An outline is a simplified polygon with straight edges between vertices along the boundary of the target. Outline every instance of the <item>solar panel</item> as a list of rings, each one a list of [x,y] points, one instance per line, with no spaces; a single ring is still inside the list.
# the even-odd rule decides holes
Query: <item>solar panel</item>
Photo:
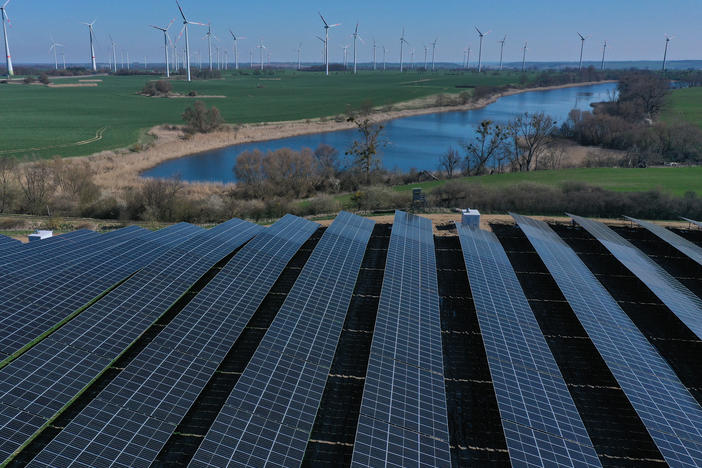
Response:
[[[52,418],[129,346],[203,275],[221,259],[239,247],[264,228],[244,221],[234,219],[193,237],[158,257],[160,269],[143,269],[83,312],[0,370],[0,405],[3,411],[15,412],[13,417],[0,421],[0,460],[5,460],[17,449],[14,420],[26,412],[45,418]],[[181,272],[178,277],[162,274],[171,269]],[[183,264],[188,265],[187,269],[181,268]]]
[[[22,244],[22,242],[18,240],[4,235],[0,235],[0,250],[3,250],[10,247],[20,247]]]
[[[436,263],[431,220],[397,211],[393,224],[370,354],[352,459],[352,466],[450,466],[450,452],[444,379]]]
[[[194,456],[191,467],[236,465],[259,466],[298,466],[302,461],[323,392],[358,274],[373,227],[373,221],[342,212],[326,231],[312,253],[267,332]]]
[[[700,228],[702,228],[702,222],[696,221],[688,218],[682,217],[680,218],[690,223],[695,225]]]
[[[569,215],[603,245],[614,256],[637,277],[698,337],[702,340],[702,300],[694,294],[659,265],[629,242],[608,227],[601,223],[574,215]]]
[[[41,252],[33,255],[24,255],[19,259],[3,266],[3,275],[0,279],[0,293],[3,298],[8,296],[11,292],[37,283],[50,281],[53,276],[76,265],[102,256],[111,254],[112,249],[131,244],[135,244],[144,240],[151,232],[141,228],[133,226],[116,231],[110,235],[104,235],[101,239],[93,241],[90,245],[82,245],[77,248],[69,246],[52,250],[50,255]]]
[[[673,466],[702,466],[702,409],[659,353],[648,341],[571,248],[545,223],[518,215],[513,215],[518,224],[534,247],[553,277],[580,322],[645,426],[666,461]]]
[[[636,223],[643,227],[681,252],[702,266],[702,248],[686,239],[663,227],[663,226],[629,217],[624,217]]]
[[[9,247],[0,251],[0,267],[3,267],[9,263],[25,255],[31,255],[40,252],[49,252],[56,248],[76,247],[84,243],[88,243],[95,239],[100,237],[100,234],[90,230],[78,230],[72,232],[42,240]]]
[[[562,466],[602,466],[563,378],[502,245],[492,232],[457,225],[473,299],[481,330],[510,457],[514,466],[530,464],[536,466],[549,463]]]
[[[297,251],[319,226],[315,223],[288,215],[248,243],[221,271],[87,407],[33,460],[32,465],[60,466],[80,465],[82,460],[72,458],[79,451],[83,458],[104,465],[147,466],[152,462],[213,374],[285,267]],[[105,406],[119,416],[113,419]],[[144,433],[148,433],[149,441],[145,444]],[[132,431],[132,427],[140,427],[139,433]]]
[[[88,261],[76,265],[54,276],[50,281],[42,282],[12,295],[7,295],[0,304],[0,315],[3,325],[0,329],[0,361],[17,352],[60,322],[68,318],[143,266],[170,247],[181,243],[204,230],[195,226],[183,223],[166,228],[148,235],[145,242],[138,243],[133,247],[117,246],[115,251],[107,251],[107,256],[98,262]]]

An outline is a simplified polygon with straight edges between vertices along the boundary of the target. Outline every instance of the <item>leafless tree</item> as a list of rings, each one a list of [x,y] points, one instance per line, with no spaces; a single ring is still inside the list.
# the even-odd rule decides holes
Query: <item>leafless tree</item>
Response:
[[[354,164],[361,172],[364,176],[368,185],[371,180],[371,176],[372,172],[380,167],[381,161],[379,157],[379,153],[382,148],[387,145],[387,141],[381,136],[385,125],[374,121],[367,115],[352,115],[348,117],[348,121],[354,123],[358,129],[359,138],[353,142],[351,147],[345,154],[354,156]]]
[[[478,126],[476,130],[477,137],[474,141],[464,146],[467,153],[467,167],[471,167],[471,172],[475,175],[479,175],[484,173],[489,162],[494,161],[497,155],[503,151],[505,142],[507,140],[508,134],[504,127],[489,120],[483,120]]]
[[[197,101],[190,107],[186,108],[185,112],[182,114],[182,118],[186,123],[185,131],[188,133],[209,133],[218,129],[224,122],[219,110],[215,107],[208,109],[202,101]]]
[[[263,195],[263,187],[266,177],[263,167],[263,162],[264,156],[262,152],[258,150],[246,151],[242,153],[237,157],[235,165],[233,169],[239,185],[251,192],[253,196],[260,199]]]
[[[38,161],[34,160],[23,165],[17,172],[17,178],[23,197],[26,211],[32,214],[42,214],[46,210],[47,214],[51,213],[48,205],[50,197],[55,191],[53,172],[50,162],[45,160]]]
[[[461,158],[458,151],[455,148],[451,147],[444,154],[440,156],[439,161],[439,170],[442,170],[446,172],[447,178],[451,179],[456,171],[460,166],[461,162]]]
[[[544,150],[550,142],[556,130],[556,122],[549,116],[541,112],[532,114],[526,113],[518,116],[510,122],[508,129],[512,163],[520,171],[528,171],[538,168],[538,161]]]
[[[146,213],[145,219],[162,220],[171,221],[175,219],[175,210],[179,202],[178,197],[179,193],[183,188],[183,184],[179,176],[168,179],[148,179],[141,189],[141,197]]]
[[[12,179],[17,166],[17,160],[13,157],[5,155],[0,157],[0,213],[6,212],[10,207],[14,194],[14,185]]]

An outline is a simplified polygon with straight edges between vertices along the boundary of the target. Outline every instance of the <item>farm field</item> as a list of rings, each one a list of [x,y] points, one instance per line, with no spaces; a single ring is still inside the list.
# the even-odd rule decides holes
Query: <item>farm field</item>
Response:
[[[145,83],[156,78],[151,76],[103,76],[97,87],[54,88],[34,85],[0,85],[0,97],[4,108],[13,111],[0,113],[0,121],[3,131],[0,135],[0,153],[22,156],[33,154],[42,157],[86,155],[105,150],[127,147],[139,141],[153,125],[182,123],[179,115],[197,98],[154,98],[137,95]],[[295,120],[337,115],[344,112],[348,106],[358,106],[367,99],[377,107],[443,93],[459,93],[469,86],[516,84],[521,75],[517,73],[489,74],[463,73],[430,73],[362,72],[357,75],[338,73],[326,78],[321,73],[282,71],[271,75],[255,75],[225,74],[223,79],[195,81],[172,80],[174,92],[184,94],[193,91],[205,96],[225,96],[221,98],[198,98],[219,108],[227,123],[247,123]],[[83,78],[57,80],[62,84],[76,83]]]
[[[668,108],[664,112],[663,118],[669,120],[677,118],[681,118],[702,127],[702,88],[691,88],[675,90],[670,97]]]
[[[502,187],[527,182],[550,185],[557,185],[567,182],[581,182],[613,191],[630,192],[653,190],[657,189],[680,197],[690,190],[702,194],[702,167],[683,167],[673,168],[653,167],[644,169],[600,168],[565,169],[565,170],[521,172],[456,179],[469,183],[475,183],[495,187]],[[414,187],[421,187],[426,190],[430,190],[447,182],[445,181],[433,181],[416,184],[404,185],[394,187],[397,191],[410,190]]]

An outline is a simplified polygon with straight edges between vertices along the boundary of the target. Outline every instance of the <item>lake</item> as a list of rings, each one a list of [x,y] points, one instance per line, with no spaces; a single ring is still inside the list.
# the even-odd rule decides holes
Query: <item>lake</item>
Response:
[[[566,118],[571,109],[589,110],[591,103],[608,100],[616,88],[616,83],[601,84],[543,91],[535,91],[503,97],[482,109],[437,113],[396,119],[386,122],[385,137],[389,143],[382,151],[382,162],[385,169],[408,171],[413,168],[421,170],[436,170],[440,156],[450,147],[459,147],[473,138],[475,127],[482,121],[487,119],[499,122],[506,122],[521,113],[543,112],[553,117],[560,125]],[[315,149],[321,142],[337,149],[342,157],[356,136],[356,130],[342,130],[328,133],[306,135],[231,146],[164,162],[153,168],[143,172],[142,176],[167,178],[179,174],[184,181],[227,182],[236,182],[232,169],[238,155],[243,151],[257,149],[265,152],[282,148],[298,150],[305,148]]]

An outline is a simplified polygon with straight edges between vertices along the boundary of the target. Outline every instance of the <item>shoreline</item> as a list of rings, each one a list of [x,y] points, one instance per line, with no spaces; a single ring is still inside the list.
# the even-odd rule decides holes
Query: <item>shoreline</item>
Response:
[[[343,120],[338,122],[332,117],[288,121],[246,124],[236,127],[229,125],[226,129],[209,134],[197,134],[188,139],[183,139],[180,125],[166,129],[162,124],[152,128],[145,133],[156,138],[154,144],[143,151],[127,152],[123,150],[107,151],[70,159],[78,162],[87,161],[95,170],[95,180],[101,187],[116,190],[137,185],[148,178],[141,177],[141,173],[167,161],[195,155],[209,151],[221,149],[234,145],[279,139],[311,134],[326,133],[354,128],[354,124]],[[434,106],[436,95],[415,100],[398,103],[392,106],[392,110],[374,112],[372,115],[377,122],[384,122],[400,118],[431,114],[451,112],[461,112],[483,108],[504,97],[525,93],[596,85],[617,82],[613,80],[577,83],[533,88],[513,88],[480,100],[457,106]],[[207,182],[187,182],[187,186],[212,187],[222,187],[230,184]]]

